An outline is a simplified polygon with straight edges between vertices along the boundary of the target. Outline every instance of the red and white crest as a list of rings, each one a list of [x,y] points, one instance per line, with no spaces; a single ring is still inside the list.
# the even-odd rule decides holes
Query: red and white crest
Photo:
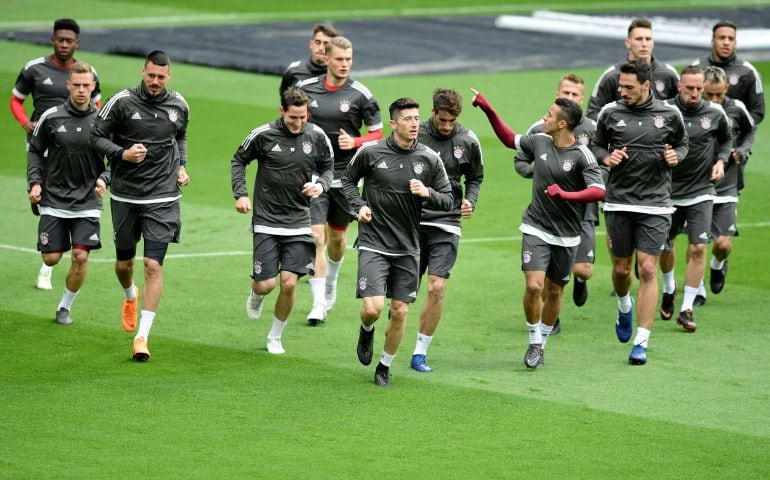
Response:
[[[340,102],[339,108],[341,112],[346,113],[350,110],[350,103],[348,100],[344,100]]]
[[[460,159],[462,158],[464,154],[464,150],[462,146],[456,145],[458,146],[455,146],[453,151],[453,155],[456,159]]]
[[[656,128],[661,128],[665,126],[665,118],[661,116],[656,116],[655,115],[653,123]]]
[[[711,126],[711,119],[707,117],[701,117],[700,119],[700,123],[701,127],[705,130],[709,129]]]
[[[303,142],[302,147],[304,153],[308,155],[312,152],[312,144],[309,142]]]

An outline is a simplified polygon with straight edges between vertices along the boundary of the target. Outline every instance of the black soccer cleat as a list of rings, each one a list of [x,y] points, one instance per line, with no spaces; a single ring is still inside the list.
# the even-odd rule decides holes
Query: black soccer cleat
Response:
[[[357,355],[361,364],[366,365],[370,365],[373,355],[373,346],[374,328],[367,332],[361,325],[357,347]]]
[[[390,386],[390,379],[389,368],[381,363],[378,363],[375,372],[374,381],[377,386],[381,387],[386,388]]]
[[[693,302],[693,307],[698,307],[703,306],[706,302],[706,297],[703,295],[697,294]]]
[[[576,306],[581,307],[586,303],[588,296],[587,281],[579,281],[576,279],[573,286],[573,300]]]
[[[728,262],[725,258],[723,266],[721,269],[711,269],[710,282],[710,287],[713,294],[719,294],[723,289],[725,284],[725,280],[728,270]]]
[[[684,328],[684,330],[691,333],[696,331],[697,326],[693,319],[693,315],[692,310],[687,310],[680,312],[676,323]]]
[[[559,334],[561,330],[560,322],[560,318],[558,316],[553,326],[549,336],[553,336]]]
[[[674,293],[669,293],[663,292],[661,305],[660,312],[660,316],[662,320],[669,320],[673,317],[674,309],[675,296],[677,291],[675,287]]]

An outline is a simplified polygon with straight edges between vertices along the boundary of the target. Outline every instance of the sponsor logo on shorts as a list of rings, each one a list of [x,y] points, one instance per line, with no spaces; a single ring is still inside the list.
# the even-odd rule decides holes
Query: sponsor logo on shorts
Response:
[[[711,119],[707,117],[701,117],[700,119],[700,123],[701,127],[705,130],[709,129],[711,126]]]
[[[595,254],[593,250],[592,250],[588,252],[586,256],[589,257],[594,257],[595,255]]]
[[[703,232],[697,237],[704,240],[708,240],[709,237],[707,232]]]
[[[413,292],[410,292],[408,296],[411,298],[416,298],[417,296],[417,292],[415,291],[411,291]]]
[[[733,231],[733,232],[737,230],[736,226],[734,225],[736,224],[731,224],[728,229],[728,231]]]
[[[663,128],[665,125],[665,118],[661,116],[655,116],[654,119],[653,123],[656,128]]]
[[[364,290],[367,288],[367,278],[365,277],[361,277],[358,281],[358,286],[359,290],[363,291]]]
[[[417,162],[413,164],[413,171],[418,175],[422,174],[424,170],[424,164],[421,162]]]
[[[39,236],[39,238],[41,245],[48,245],[49,241],[48,234],[47,232],[41,232]]]
[[[303,152],[307,155],[309,155],[312,151],[312,143],[310,142],[303,142],[302,146]]]
[[[98,242],[99,240],[98,234],[94,233],[89,238],[89,240]]]
[[[456,159],[460,159],[464,156],[464,151],[463,147],[458,145],[454,147],[453,154]]]
[[[262,267],[261,262],[257,261],[255,261],[253,270],[255,275],[258,275],[262,273]]]
[[[570,274],[566,275],[566,276],[562,278],[562,281],[569,282],[569,281],[571,277],[571,275]]]
[[[347,100],[343,100],[340,102],[339,109],[340,111],[344,113],[347,113],[350,109],[350,102]]]
[[[524,251],[522,254],[522,262],[525,264],[527,264],[531,262],[532,258],[532,253],[529,251]]]

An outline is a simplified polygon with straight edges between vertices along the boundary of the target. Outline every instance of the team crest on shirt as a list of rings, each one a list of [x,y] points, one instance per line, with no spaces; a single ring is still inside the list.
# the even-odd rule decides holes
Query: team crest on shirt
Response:
[[[424,164],[421,162],[417,162],[413,164],[413,171],[418,175],[422,174],[424,170]]]
[[[701,127],[705,130],[709,129],[711,126],[711,119],[707,117],[701,117],[700,119],[700,123]]]
[[[261,274],[262,272],[262,266],[260,261],[255,261],[254,264],[254,274],[257,275]]]
[[[462,158],[464,154],[464,150],[462,146],[458,145],[456,147],[455,145],[453,152],[453,156],[458,160]]]
[[[308,155],[312,152],[312,143],[310,142],[303,142],[302,147],[303,152]]]
[[[350,110],[350,101],[348,100],[342,100],[340,103],[339,108],[341,112],[346,113]]]
[[[655,116],[653,122],[654,126],[657,128],[661,128],[665,126],[665,121],[664,117],[660,116]]]
[[[169,109],[168,112],[168,117],[171,122],[176,122],[178,118],[178,115],[176,110],[174,109]]]
[[[660,93],[664,92],[665,88],[665,82],[662,80],[656,80],[655,82],[655,86],[656,90]]]
[[[44,245],[48,245],[49,241],[48,234],[47,232],[41,232],[39,236],[40,244],[46,246]]]
[[[733,73],[728,76],[728,83],[733,86],[738,84],[740,79],[740,75]]]
[[[573,169],[575,161],[568,159],[563,162],[562,167],[563,171],[568,172],[569,172]]]
[[[526,249],[522,254],[522,262],[525,264],[527,264],[531,262],[532,258],[532,254],[530,251],[526,251]]]
[[[359,290],[365,290],[367,287],[367,281],[366,277],[363,277],[359,279],[358,284]]]
[[[590,138],[587,134],[583,133],[577,137],[577,141],[582,145],[588,145],[590,142]]]

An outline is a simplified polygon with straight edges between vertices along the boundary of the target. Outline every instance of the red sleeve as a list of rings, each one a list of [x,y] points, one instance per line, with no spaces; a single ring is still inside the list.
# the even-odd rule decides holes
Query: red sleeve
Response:
[[[602,188],[595,186],[590,186],[583,190],[575,192],[571,192],[563,191],[558,185],[554,184],[547,188],[547,194],[566,201],[585,203],[590,203],[604,200],[606,191]]]
[[[24,108],[23,101],[17,97],[12,95],[10,102],[10,107],[13,115],[16,120],[20,123],[22,127],[29,121]]]
[[[366,135],[359,137],[355,137],[354,142],[356,148],[358,148],[364,143],[375,140],[380,139],[383,137],[381,129],[371,131]]]
[[[499,116],[483,95],[484,94],[478,93],[474,99],[473,104],[474,107],[480,107],[487,116],[494,131],[503,144],[508,148],[515,149],[515,133]]]

